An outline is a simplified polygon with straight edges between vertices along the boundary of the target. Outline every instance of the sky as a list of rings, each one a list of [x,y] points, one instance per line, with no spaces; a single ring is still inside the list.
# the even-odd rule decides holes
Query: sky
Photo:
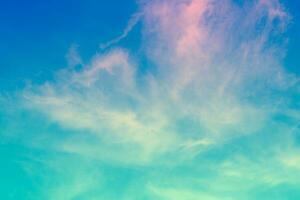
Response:
[[[291,0],[89,0],[82,1],[51,0],[0,0],[0,199],[37,200],[254,200],[300,200],[300,78],[300,2]]]

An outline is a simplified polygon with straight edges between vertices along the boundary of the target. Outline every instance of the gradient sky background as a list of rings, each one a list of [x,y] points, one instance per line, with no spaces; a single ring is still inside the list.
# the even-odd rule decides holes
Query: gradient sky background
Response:
[[[147,1],[123,0],[47,1],[35,0],[0,0],[0,199],[107,200],[196,200],[233,199],[292,200],[300,199],[300,138],[299,134],[300,106],[300,89],[299,84],[300,68],[300,2],[291,0],[221,0],[151,0]]]

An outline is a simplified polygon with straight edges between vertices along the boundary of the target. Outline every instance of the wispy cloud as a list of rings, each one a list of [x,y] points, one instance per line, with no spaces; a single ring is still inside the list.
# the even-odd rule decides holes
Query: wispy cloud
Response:
[[[135,63],[126,49],[116,49],[96,56],[79,71],[65,70],[59,73],[55,81],[46,83],[26,90],[24,95],[33,109],[37,109],[62,126],[71,129],[87,129],[98,138],[104,139],[105,143],[118,144],[134,144],[149,156],[153,154],[192,148],[200,149],[220,144],[230,138],[246,134],[258,133],[274,115],[274,105],[277,104],[279,110],[282,97],[274,97],[294,85],[296,79],[285,72],[281,65],[283,50],[281,44],[274,44],[271,39],[281,32],[287,21],[288,15],[277,1],[255,1],[241,5],[237,5],[230,1],[217,2],[217,1],[195,0],[191,1],[152,1],[142,5],[141,14],[134,16],[121,37],[125,37],[136,22],[142,19],[144,26],[144,36],[148,58],[153,60],[158,73],[138,75],[136,71],[144,63]],[[73,47],[69,56],[72,62],[81,62]]]
[[[98,46],[102,49],[105,49],[111,46],[112,45],[116,44],[122,40],[123,39],[127,37],[127,36],[132,30],[140,20],[142,16],[142,13],[140,12],[138,12],[133,14],[128,22],[127,26],[126,27],[120,36],[116,37],[116,38],[109,41],[105,43],[99,45],[101,46]]]
[[[293,132],[298,130],[299,116],[295,97],[298,86],[298,77],[288,73],[282,65],[285,52],[286,39],[282,36],[289,21],[289,16],[278,0],[261,0],[238,3],[234,1],[188,0],[184,1],[155,0],[140,3],[140,12],[132,17],[122,35],[102,46],[104,48],[113,44],[126,37],[137,22],[141,22],[143,27],[143,51],[151,64],[149,72],[139,73],[139,69],[144,67],[144,63],[136,61],[130,49],[114,48],[103,53],[97,54],[87,63],[83,63],[75,47],[71,47],[68,57],[70,65],[82,64],[82,69],[67,68],[57,72],[55,80],[39,85],[35,84],[28,86],[22,93],[22,102],[30,112],[38,112],[72,134],[62,137],[56,150],[68,153],[74,153],[86,157],[143,167],[160,166],[172,166],[177,169],[188,163],[193,166],[191,172],[195,176],[203,176],[203,170],[210,168],[207,177],[202,180],[207,183],[205,188],[202,181],[194,183],[204,190],[173,186],[182,181],[173,181],[166,174],[166,185],[162,186],[147,173],[149,185],[146,180],[142,185],[147,192],[163,199],[196,199],[200,196],[207,199],[219,199],[218,194],[229,194],[237,184],[245,181],[245,193],[254,188],[255,182],[264,185],[272,186],[284,183],[294,185],[299,182],[293,178],[290,169],[299,169],[299,161],[292,152],[298,151],[297,145],[286,142],[294,139]],[[237,153],[228,153],[227,145],[231,143],[240,147]],[[250,152],[247,156],[238,141],[246,142]],[[88,135],[93,140],[84,140],[75,134],[79,132]],[[294,149],[289,151],[285,149],[278,154],[283,145]],[[257,161],[252,162],[254,152],[258,152]],[[207,159],[210,152],[217,156]],[[285,135],[283,140],[278,139],[278,135]],[[267,153],[268,159],[264,161],[265,155],[261,152]],[[265,145],[264,152],[260,147]]]

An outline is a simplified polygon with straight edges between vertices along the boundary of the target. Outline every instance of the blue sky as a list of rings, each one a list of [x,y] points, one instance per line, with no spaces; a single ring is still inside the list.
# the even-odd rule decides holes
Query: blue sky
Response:
[[[38,1],[32,0],[24,2],[22,1],[14,0],[12,1],[1,1],[1,22],[2,26],[1,31],[1,78],[9,77],[9,82],[14,81],[12,77],[20,77],[20,82],[25,78],[35,78],[56,70],[65,66],[66,62],[65,56],[72,44],[80,45],[80,49],[83,57],[87,59],[99,50],[99,44],[117,36],[121,33],[126,24],[128,19],[132,13],[136,11],[138,5],[133,1],[84,1],[72,1],[72,4],[68,1]],[[15,83],[7,83],[11,86]]]
[[[221,0],[161,0],[139,1],[130,0],[42,1],[1,0],[0,8],[0,199],[103,200],[156,199],[160,200],[271,199],[282,199],[295,200],[300,198],[299,94],[300,58],[300,2],[290,0],[255,0],[251,1]]]

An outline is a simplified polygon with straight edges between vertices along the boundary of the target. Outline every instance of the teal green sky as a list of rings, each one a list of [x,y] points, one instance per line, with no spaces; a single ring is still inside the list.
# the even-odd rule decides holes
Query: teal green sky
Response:
[[[300,25],[299,2],[288,0],[123,0],[90,0],[84,1],[48,0],[1,0],[0,6],[0,200],[214,200],[300,200],[300,138],[299,134],[300,106],[300,89],[299,84],[300,68]]]

